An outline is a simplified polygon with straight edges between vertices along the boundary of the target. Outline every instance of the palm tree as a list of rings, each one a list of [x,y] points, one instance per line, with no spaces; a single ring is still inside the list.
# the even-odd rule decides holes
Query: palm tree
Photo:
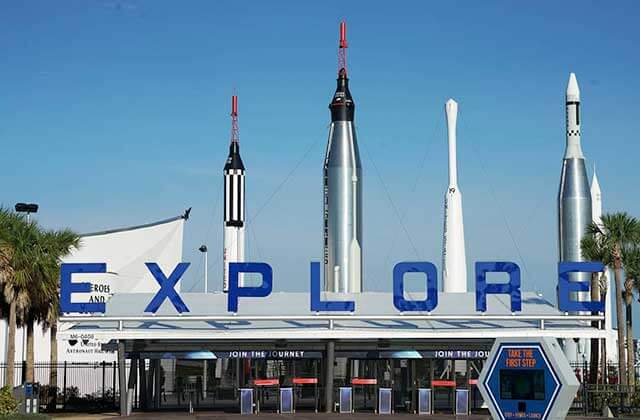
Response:
[[[56,386],[57,382],[57,323],[59,315],[59,276],[61,259],[65,256],[69,254],[72,248],[79,248],[79,235],[68,229],[63,230],[46,232],[43,236],[43,246],[47,253],[48,257],[45,281],[47,285],[45,294],[43,294],[44,299],[39,301],[36,312],[38,321],[42,323],[43,328],[50,330],[50,386]]]
[[[624,324],[622,306],[623,299],[622,288],[623,251],[634,238],[637,235],[638,223],[637,219],[624,212],[617,213],[607,214],[602,215],[600,225],[593,223],[588,226],[587,231],[588,235],[601,235],[601,243],[610,261],[610,265],[614,272],[616,300],[616,309],[618,344],[618,358],[619,384],[628,384],[626,365]]]
[[[6,236],[4,232],[7,228],[8,224],[17,222],[13,218],[13,214],[4,208],[0,207],[0,287],[2,287],[14,277],[14,271],[11,263],[13,251],[8,241],[5,240]],[[0,298],[2,301],[3,315],[4,317],[8,311],[11,315],[7,321],[9,328],[7,339],[7,354],[5,359],[7,364],[5,384],[13,387],[14,371],[13,366],[15,362],[15,307],[12,313],[2,292]]]
[[[29,292],[30,307],[24,310],[23,316],[26,321],[27,333],[27,365],[26,380],[32,383],[34,375],[34,323],[41,323],[45,329],[57,323],[57,317],[59,310],[59,275],[61,258],[69,254],[72,247],[77,247],[79,240],[78,235],[69,230],[40,232],[38,240],[37,264],[38,272],[33,276],[38,278]],[[56,353],[55,362],[57,362],[57,344],[51,348],[51,355]]]
[[[28,222],[23,215],[9,211],[5,209],[0,209],[1,214],[0,221],[0,248],[3,256],[1,260],[4,268],[0,270],[3,274],[0,278],[3,299],[8,302],[9,310],[8,322],[9,330],[7,340],[7,353],[6,358],[7,366],[5,384],[11,387],[15,386],[14,379],[15,349],[15,340],[18,316],[29,304],[29,297],[27,291],[31,288],[34,280],[34,273],[38,272],[35,261],[37,239],[39,232],[35,222]]]
[[[0,208],[0,285],[3,299],[9,303],[9,328],[7,352],[7,363],[10,368],[15,362],[15,332],[18,324],[26,329],[27,342],[26,381],[32,382],[34,378],[34,323],[42,323],[45,328],[54,325],[57,321],[59,294],[59,266],[62,258],[68,254],[72,247],[77,247],[79,239],[77,234],[69,230],[51,231],[42,231],[34,221],[27,221],[22,215]],[[6,385],[14,386],[13,369],[7,369]],[[55,354],[54,361],[57,361],[57,345],[52,345],[51,354]],[[54,332],[52,343],[56,336]]]
[[[581,242],[581,249],[583,257],[589,261],[602,262],[606,266],[611,264],[610,256],[607,251],[603,246],[601,233],[586,235]],[[599,340],[595,338],[591,339],[590,360],[590,377],[589,379],[590,383],[597,383],[598,376],[599,352]],[[607,292],[606,287],[600,288],[600,277],[605,275],[604,271],[603,273],[592,273],[591,278],[591,301],[604,301],[607,297]],[[598,321],[594,321],[591,326],[598,327]],[[603,364],[603,376],[605,373]]]
[[[623,253],[625,273],[625,290],[626,316],[626,332],[628,351],[627,363],[628,375],[628,382],[630,386],[635,387],[635,348],[633,347],[634,339],[632,320],[633,312],[632,314],[633,292],[639,282],[640,276],[640,241],[633,241],[632,246]]]

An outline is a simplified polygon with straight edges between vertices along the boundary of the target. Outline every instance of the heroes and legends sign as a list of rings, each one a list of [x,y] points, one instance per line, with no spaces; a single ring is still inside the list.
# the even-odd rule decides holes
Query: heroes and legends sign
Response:
[[[393,305],[399,312],[431,312],[438,306],[437,267],[429,262],[400,262],[393,268]],[[476,312],[487,312],[487,294],[509,294],[511,311],[515,313],[522,310],[521,293],[520,289],[521,279],[519,266],[512,262],[475,262],[476,284]],[[256,298],[266,297],[271,294],[273,283],[273,271],[269,264],[262,262],[229,263],[229,287],[227,301],[227,310],[231,313],[238,313],[239,297]],[[584,273],[603,272],[604,264],[596,262],[559,262],[558,267],[558,306],[562,312],[604,312],[604,301],[576,301],[571,299],[571,293],[589,291],[590,285],[588,281],[574,281],[569,278],[570,273]],[[107,273],[106,263],[63,263],[61,267],[60,309],[62,313],[105,313],[106,307],[105,302],[72,302],[72,294],[77,293],[86,293],[91,291],[91,284],[87,282],[72,282],[72,275]],[[156,263],[144,263],[161,288],[145,308],[145,313],[156,313],[164,301],[168,299],[180,314],[190,311],[174,287],[187,270],[190,263],[182,262],[167,276]],[[321,299],[320,272],[320,263],[313,261],[310,265],[310,312],[355,312],[355,301],[333,301]],[[426,289],[426,297],[422,300],[409,300],[404,297],[404,277],[406,273],[421,273],[425,275]],[[255,273],[261,276],[262,281],[260,286],[239,286],[238,281],[240,273]],[[510,280],[505,283],[487,283],[487,273],[506,273]]]

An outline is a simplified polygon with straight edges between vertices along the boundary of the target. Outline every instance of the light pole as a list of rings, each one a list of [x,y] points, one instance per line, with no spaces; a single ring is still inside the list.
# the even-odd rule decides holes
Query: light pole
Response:
[[[208,250],[206,245],[201,245],[199,249],[199,251],[203,253],[204,255],[204,292],[208,294],[208,273],[207,256]]]
[[[37,213],[40,205],[33,203],[25,203],[21,202],[15,204],[15,211],[19,213],[26,213],[27,217],[27,223],[31,222],[30,221],[30,213]],[[27,340],[26,333],[27,327],[23,325],[22,329],[23,335],[23,343],[22,354],[23,358],[22,373],[22,381],[24,384],[26,377],[26,344]]]
[[[33,213],[37,213],[39,208],[39,205],[34,203],[24,203],[20,202],[22,203],[17,203],[15,206],[15,211],[19,213],[26,213],[27,215],[27,220],[29,223],[30,219],[30,214]]]
[[[208,251],[207,246],[203,244],[199,247],[199,251],[204,254],[204,294],[208,293],[208,266],[207,257]],[[207,360],[203,360],[203,387],[202,391],[203,395],[203,399],[206,400],[207,394],[207,389],[208,375],[207,370],[208,372]]]

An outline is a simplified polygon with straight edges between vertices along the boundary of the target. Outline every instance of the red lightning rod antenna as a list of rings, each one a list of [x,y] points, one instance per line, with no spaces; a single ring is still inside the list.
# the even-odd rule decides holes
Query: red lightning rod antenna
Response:
[[[340,36],[338,58],[338,72],[340,72],[343,68],[346,76],[347,70],[347,61],[346,50],[348,46],[347,42],[346,33],[346,22],[342,21],[340,24]]]
[[[231,143],[239,144],[238,112],[238,98],[235,94],[232,97],[232,106],[231,117],[232,121],[231,138]]]

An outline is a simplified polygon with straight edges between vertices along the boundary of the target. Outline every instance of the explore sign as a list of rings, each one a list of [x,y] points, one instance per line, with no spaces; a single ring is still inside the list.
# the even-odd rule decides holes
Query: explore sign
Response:
[[[393,269],[393,305],[400,312],[431,312],[438,306],[437,267],[429,262],[399,262]],[[510,307],[512,312],[520,312],[522,307],[520,285],[520,268],[514,262],[475,262],[476,280],[476,312],[487,312],[487,294],[504,294],[510,296]],[[237,313],[240,298],[259,298],[268,296],[272,293],[273,279],[273,271],[269,264],[262,262],[229,263],[229,287],[227,299],[227,310],[231,313]],[[590,286],[588,281],[572,281],[569,277],[571,273],[585,273],[600,272],[604,270],[603,263],[587,262],[560,262],[558,266],[558,294],[559,310],[567,312],[604,312],[604,301],[574,301],[570,296],[575,293],[589,291]],[[61,267],[60,309],[62,313],[105,313],[106,307],[105,302],[72,302],[72,294],[77,293],[87,293],[93,288],[90,282],[72,282],[72,275],[103,273],[107,272],[106,263],[63,263]],[[178,313],[187,313],[189,309],[175,288],[190,264],[185,262],[179,263],[169,275],[165,274],[157,263],[144,263],[159,285],[159,289],[143,312],[155,314],[165,300],[170,300]],[[321,300],[320,263],[313,261],[310,265],[310,312],[355,312],[355,301],[341,301]],[[408,273],[421,273],[425,275],[426,298],[420,300],[410,300],[405,297],[404,286],[404,276]],[[260,286],[240,286],[237,281],[241,273],[258,273],[262,279]],[[506,273],[510,280],[505,283],[487,283],[487,273]]]

